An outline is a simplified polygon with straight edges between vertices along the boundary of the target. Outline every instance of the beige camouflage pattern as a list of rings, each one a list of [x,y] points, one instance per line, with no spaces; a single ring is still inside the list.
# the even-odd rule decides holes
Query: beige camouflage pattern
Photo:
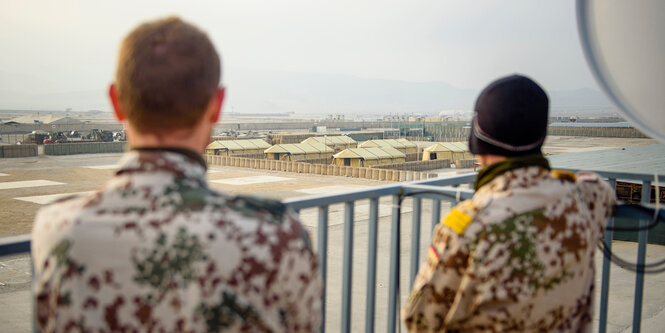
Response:
[[[472,199],[459,203],[436,228],[427,261],[418,273],[412,294],[402,314],[406,325],[411,332],[455,331],[476,332],[589,332],[592,325],[594,282],[594,253],[615,200],[615,194],[609,185],[594,174],[557,174],[541,167],[534,166],[507,171],[480,188]]]
[[[280,203],[251,198],[233,197],[209,189],[205,177],[205,165],[194,157],[170,151],[139,150],[126,153],[122,160],[120,170],[100,191],[63,200],[39,210],[33,229],[34,290],[37,322],[40,330],[48,332],[214,332],[218,331],[307,332],[318,330],[320,322],[321,282],[308,236],[295,216]]]

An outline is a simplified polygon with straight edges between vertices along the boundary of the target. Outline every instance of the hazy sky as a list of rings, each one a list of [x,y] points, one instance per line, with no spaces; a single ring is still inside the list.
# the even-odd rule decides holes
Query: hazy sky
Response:
[[[0,0],[0,73],[33,77],[36,91],[45,92],[106,89],[113,76],[115,56],[122,37],[141,21],[174,14],[193,22],[209,33],[222,55],[227,85],[232,86],[234,73],[249,69],[352,75],[362,77],[417,81],[443,81],[462,88],[479,89],[497,76],[517,72],[529,74],[549,89],[597,88],[586,65],[578,40],[574,0],[526,1],[344,1],[257,1],[249,0],[227,1],[92,1]]]

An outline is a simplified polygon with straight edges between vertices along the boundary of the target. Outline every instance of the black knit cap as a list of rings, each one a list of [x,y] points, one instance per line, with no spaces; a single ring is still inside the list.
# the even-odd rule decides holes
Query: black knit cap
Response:
[[[492,154],[510,157],[541,153],[541,148],[546,136],[547,131],[549,100],[544,90],[534,81],[524,76],[518,75],[507,76],[493,82],[483,90],[477,99],[469,139],[469,149],[472,154]]]

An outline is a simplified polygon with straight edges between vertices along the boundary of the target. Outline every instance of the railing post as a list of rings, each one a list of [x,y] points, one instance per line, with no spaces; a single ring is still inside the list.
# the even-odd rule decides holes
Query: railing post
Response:
[[[378,198],[371,198],[369,205],[369,229],[368,252],[367,284],[366,305],[366,319],[365,332],[374,332],[375,302],[376,276],[377,239],[378,227]]]
[[[643,298],[644,276],[645,261],[648,230],[643,230],[638,232],[638,248],[637,263],[636,280],[634,304],[633,325],[633,332],[640,332],[641,325],[642,305]],[[642,184],[642,191],[641,204],[649,204],[651,191],[651,180],[644,180]],[[641,228],[645,227],[649,224],[649,220],[640,220],[639,225]]]
[[[342,301],[341,332],[351,332],[351,309],[352,269],[353,235],[354,202],[345,202],[345,209],[344,232],[344,238],[343,243],[344,247],[343,254],[343,270]]]
[[[400,267],[400,215],[400,201],[399,196],[395,195],[394,194],[392,202],[392,214],[390,252],[389,284],[388,309],[388,319],[387,332],[391,333],[395,332],[397,317],[397,307],[399,303],[399,293],[400,281],[399,277]]]
[[[412,227],[411,252],[410,275],[410,288],[412,288],[415,280],[419,265],[420,237],[421,208],[421,198],[413,198],[413,204]]]
[[[602,273],[600,301],[599,326],[599,333],[605,333],[607,328],[607,316],[609,301],[609,291],[610,269],[611,263],[610,258],[604,255],[603,258]],[[614,224],[614,220],[611,216],[608,220],[604,236],[605,249],[611,250],[612,245],[613,233],[611,229]],[[608,179],[609,183],[614,191],[616,188],[616,179]]]
[[[321,333],[325,333],[326,291],[327,263],[328,221],[328,206],[320,206],[318,210],[317,245],[317,250],[319,269],[320,274],[322,278],[322,287],[321,310],[321,324],[320,329]]]
[[[441,201],[438,199],[432,199],[433,203],[432,204],[432,218],[431,223],[432,223],[431,228],[432,234],[434,231],[435,227],[439,224],[441,217],[440,218]]]

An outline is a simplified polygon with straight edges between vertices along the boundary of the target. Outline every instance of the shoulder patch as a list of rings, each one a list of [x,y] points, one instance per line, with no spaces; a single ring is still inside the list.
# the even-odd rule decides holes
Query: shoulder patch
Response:
[[[473,219],[473,218],[461,210],[454,206],[443,219],[442,222],[444,224],[457,233],[461,235]]]
[[[575,173],[568,171],[560,170],[556,170],[552,169],[550,173],[552,177],[563,181],[570,182],[576,182],[576,177]]]

